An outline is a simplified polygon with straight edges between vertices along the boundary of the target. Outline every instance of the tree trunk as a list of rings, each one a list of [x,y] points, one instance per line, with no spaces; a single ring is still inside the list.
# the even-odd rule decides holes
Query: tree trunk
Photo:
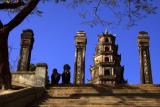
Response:
[[[28,2],[20,12],[7,24],[5,25],[4,26],[0,20],[0,88],[7,89],[11,88],[11,75],[9,66],[8,49],[8,38],[9,32],[20,24],[21,24],[21,23],[32,11],[37,5],[38,4],[40,0],[29,0]]]
[[[8,34],[10,33],[6,32],[2,32],[1,30],[0,35],[0,87],[3,89],[10,89],[11,87],[11,75],[9,65],[8,49]]]

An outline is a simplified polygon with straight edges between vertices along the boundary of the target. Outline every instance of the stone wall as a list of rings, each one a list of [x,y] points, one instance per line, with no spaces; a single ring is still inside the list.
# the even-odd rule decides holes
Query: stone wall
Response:
[[[35,86],[36,82],[35,84],[35,75],[36,77],[35,72],[31,71],[33,72],[29,71],[26,71],[28,72],[24,71],[22,72],[18,72],[12,73],[12,84],[15,85],[21,86],[24,87]]]
[[[17,86],[28,87],[44,87],[46,86],[47,74],[47,69],[48,69],[46,64],[42,63],[44,64],[37,64],[36,69],[35,71],[24,71],[12,73],[12,84]]]
[[[0,96],[0,107],[26,107],[30,105],[30,104],[34,102],[42,96],[44,92],[44,88],[37,87],[33,87],[31,88],[26,88],[15,91],[12,93],[1,95]]]

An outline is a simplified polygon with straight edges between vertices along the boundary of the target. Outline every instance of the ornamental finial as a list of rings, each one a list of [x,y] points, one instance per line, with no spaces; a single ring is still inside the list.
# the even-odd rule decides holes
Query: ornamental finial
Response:
[[[108,34],[108,29],[106,28],[104,33],[107,34]]]

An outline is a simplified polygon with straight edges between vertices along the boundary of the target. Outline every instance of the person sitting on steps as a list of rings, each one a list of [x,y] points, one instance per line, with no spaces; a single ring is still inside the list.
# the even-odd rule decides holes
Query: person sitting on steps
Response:
[[[60,75],[57,71],[57,69],[53,69],[53,71],[51,77],[51,85],[58,85],[60,79]]]
[[[64,65],[64,70],[62,74],[62,84],[70,84],[70,66],[67,64]]]

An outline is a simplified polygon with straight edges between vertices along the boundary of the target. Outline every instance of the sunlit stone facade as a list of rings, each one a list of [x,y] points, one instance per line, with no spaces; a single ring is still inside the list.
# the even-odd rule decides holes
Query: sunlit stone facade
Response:
[[[150,58],[149,43],[149,37],[147,32],[141,31],[140,33],[139,31],[138,38],[138,43],[139,51],[140,63],[140,67],[141,83],[144,84],[151,84],[153,83],[152,78],[151,63]]]
[[[75,40],[76,47],[75,54],[75,58],[74,73],[74,84],[81,85],[85,83],[85,54],[87,41],[86,34],[84,31],[80,31],[76,33]]]
[[[99,42],[96,47],[96,52],[94,58],[93,57],[94,61],[93,67],[92,65],[90,69],[91,73],[91,81],[90,79],[89,83],[94,84],[122,84],[126,83],[126,82],[123,77],[124,71],[124,67],[120,65],[121,59],[121,55],[120,55],[117,53],[118,49],[118,45],[115,45],[115,36],[107,32],[102,34],[98,36],[98,42]]]

